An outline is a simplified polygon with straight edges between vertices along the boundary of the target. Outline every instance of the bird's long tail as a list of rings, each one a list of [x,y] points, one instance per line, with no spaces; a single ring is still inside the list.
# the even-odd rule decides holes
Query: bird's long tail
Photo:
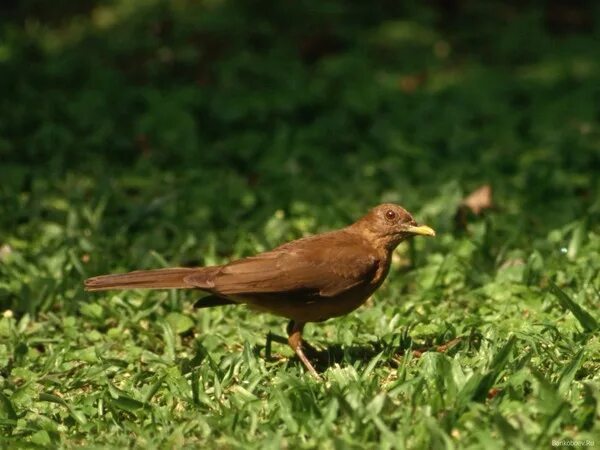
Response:
[[[145,270],[135,271],[122,274],[112,274],[93,277],[85,280],[84,284],[87,291],[98,291],[114,289],[169,289],[202,288],[202,284],[197,282],[198,275],[206,271],[208,279],[209,271],[213,268],[164,268],[166,269]],[[185,279],[193,274],[196,282],[190,283]]]

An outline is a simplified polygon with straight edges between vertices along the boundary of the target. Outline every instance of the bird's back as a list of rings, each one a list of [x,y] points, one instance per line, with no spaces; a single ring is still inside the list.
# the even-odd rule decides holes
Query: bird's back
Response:
[[[381,254],[359,235],[346,230],[339,230],[293,241],[268,252],[226,264],[211,274],[210,280],[206,280],[206,273],[199,273],[197,278],[193,275],[187,277],[187,282],[209,289],[211,293],[247,304],[257,309],[267,311],[299,321],[320,321],[347,313],[361,305],[383,281],[389,267],[387,254]]]

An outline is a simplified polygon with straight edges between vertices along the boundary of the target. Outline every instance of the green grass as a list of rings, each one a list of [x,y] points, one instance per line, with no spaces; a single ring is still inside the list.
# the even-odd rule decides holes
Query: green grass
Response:
[[[600,76],[598,28],[557,31],[542,8],[462,5],[458,15],[428,6],[368,7],[352,2],[273,6],[261,11],[242,2],[210,2],[200,7],[181,2],[102,2],[66,10],[59,19],[39,1],[15,9],[0,31],[0,310],[0,446],[7,448],[475,448],[551,448],[553,440],[600,441],[600,315]],[[435,239],[417,239],[398,248],[388,280],[367,304],[349,316],[306,327],[306,338],[329,355],[320,384],[307,375],[288,347],[274,343],[270,359],[264,349],[268,332],[284,335],[286,320],[233,307],[194,311],[191,291],[84,293],[82,280],[96,274],[172,265],[208,265],[259,252],[296,237],[344,226],[380,201],[398,201],[439,233]],[[494,186],[495,208],[480,217],[469,217],[466,231],[456,227],[455,215],[463,196],[486,182]],[[412,350],[437,346],[456,338],[461,340],[445,352]],[[582,12],[599,23],[598,8]]]

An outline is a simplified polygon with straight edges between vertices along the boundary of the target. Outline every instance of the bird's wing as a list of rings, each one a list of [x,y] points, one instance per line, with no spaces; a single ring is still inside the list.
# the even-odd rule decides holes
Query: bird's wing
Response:
[[[205,287],[210,284],[210,291],[223,295],[261,294],[302,292],[311,295],[319,295],[325,297],[331,297],[357,286],[370,282],[378,267],[379,261],[373,249],[358,237],[348,234],[333,236],[325,234],[295,241],[256,256],[235,261],[223,266],[206,281],[204,274],[186,276],[186,283]]]

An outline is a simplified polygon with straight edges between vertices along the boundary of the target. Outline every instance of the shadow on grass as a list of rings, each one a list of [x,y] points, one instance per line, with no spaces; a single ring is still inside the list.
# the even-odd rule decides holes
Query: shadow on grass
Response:
[[[414,358],[419,358],[426,352],[433,352],[446,353],[452,355],[465,346],[470,348],[474,345],[473,335],[469,336],[460,336],[452,339],[440,345],[418,345],[409,338],[402,339],[399,345],[391,345],[387,343],[378,341],[364,345],[353,345],[346,347],[339,344],[332,344],[321,350],[317,349],[305,342],[304,351],[315,367],[320,373],[337,364],[354,366],[358,362],[366,365],[381,353],[382,357],[379,364],[384,366],[397,368],[400,364],[402,358],[409,354]],[[285,337],[269,333],[264,346],[256,345],[253,351],[258,357],[263,349],[265,359],[270,360],[277,359],[272,352],[271,346],[273,342],[284,345],[288,345]],[[299,362],[297,358],[289,358],[288,365]]]

